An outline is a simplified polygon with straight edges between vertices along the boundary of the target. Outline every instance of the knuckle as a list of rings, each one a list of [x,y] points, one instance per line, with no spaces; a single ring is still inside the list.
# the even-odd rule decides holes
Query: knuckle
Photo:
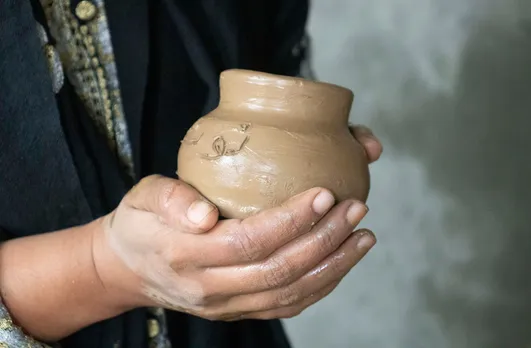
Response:
[[[298,220],[296,214],[291,208],[287,207],[283,204],[282,207],[286,209],[284,213],[279,220],[280,220],[280,228],[285,231],[288,231],[293,232],[297,235],[298,235],[302,232],[302,228],[301,224],[296,220]]]
[[[149,176],[148,176],[141,178],[137,184],[134,186],[138,187],[142,187],[147,185],[157,178],[157,176],[155,175],[151,175]]]
[[[168,208],[170,205],[172,201],[175,196],[175,193],[179,186],[180,186],[178,181],[172,180],[168,180],[168,181],[163,183],[161,189],[160,188],[158,199],[160,207],[164,210]]]
[[[331,269],[333,274],[334,274],[339,277],[341,276],[346,272],[344,258],[342,257],[333,257],[330,261],[329,266]]]
[[[229,239],[234,245],[240,258],[248,262],[251,262],[259,260],[263,257],[265,246],[260,240],[250,237],[255,234],[250,231],[244,224],[240,224],[238,228],[234,229],[233,237]]]
[[[123,200],[129,204],[134,205],[140,200],[150,200],[152,208],[157,208],[163,211],[170,205],[173,198],[175,196],[175,192],[180,185],[179,181],[159,175],[151,175],[141,179],[127,194]]]
[[[276,257],[271,259],[265,267],[265,271],[264,280],[265,284],[270,288],[277,288],[286,284],[290,279],[292,274],[293,268],[291,264],[284,258]]]
[[[323,230],[318,233],[318,246],[321,252],[330,252],[330,251],[335,249],[334,233],[336,229],[336,226],[332,223],[328,223]]]
[[[134,187],[134,188],[139,189],[143,189],[148,187],[151,186],[158,181],[162,180],[164,178],[160,175],[154,174],[155,175],[151,175],[141,178],[140,180]]]
[[[301,301],[302,297],[300,292],[296,290],[293,286],[288,286],[279,291],[277,296],[276,298],[276,302],[275,304],[280,307],[284,307],[291,306]]]

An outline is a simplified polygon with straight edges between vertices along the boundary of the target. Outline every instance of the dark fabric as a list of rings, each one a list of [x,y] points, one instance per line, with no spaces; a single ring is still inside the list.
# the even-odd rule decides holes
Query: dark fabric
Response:
[[[304,33],[309,1],[295,0],[226,0],[222,2],[214,0],[179,1],[175,0],[107,0],[106,5],[127,122],[134,153],[136,172],[140,177],[155,173],[175,177],[178,148],[187,129],[201,116],[216,107],[219,98],[218,73],[229,68],[245,68],[291,75],[296,75],[304,54],[294,55],[292,50]],[[114,209],[133,182],[122,173],[103,136],[95,129],[71,86],[67,82],[57,97],[53,95],[44,57],[38,41],[29,0],[1,0],[0,5],[0,228],[15,238],[85,223]],[[168,313],[169,331],[174,348],[288,348],[289,344],[279,321],[212,322],[180,313]],[[143,308],[113,319],[95,324],[62,341],[64,348],[114,347],[117,342],[123,347],[147,348],[146,313]]]
[[[57,105],[51,87],[51,81],[37,35],[30,2],[17,0],[1,0],[0,5],[0,226],[15,236],[25,236],[69,227],[90,221],[93,216],[82,189],[60,121]]]
[[[156,0],[111,0],[105,2],[107,14],[116,63],[117,67],[124,112],[128,125],[129,136],[133,152],[133,157],[135,164],[140,162],[141,146],[140,137],[144,105],[144,95],[146,91],[149,52],[149,4]],[[140,168],[136,165],[135,172],[140,175]]]
[[[168,320],[170,324],[170,338],[175,348],[185,347],[192,348],[289,348],[290,344],[285,334],[281,323],[277,320],[266,321],[248,320],[236,322],[213,322],[195,317],[186,316],[180,313],[168,312]]]

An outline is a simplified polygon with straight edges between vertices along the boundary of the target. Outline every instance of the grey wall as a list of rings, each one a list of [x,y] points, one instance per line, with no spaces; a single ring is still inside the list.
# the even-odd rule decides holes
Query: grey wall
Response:
[[[386,149],[384,158],[372,167],[373,187],[369,204],[371,211],[364,225],[373,229],[380,243],[331,296],[286,324],[296,348],[530,348],[531,341],[531,0],[314,0],[310,27],[314,40],[314,66],[320,79],[348,86],[357,94],[351,121],[368,124],[380,135]]]

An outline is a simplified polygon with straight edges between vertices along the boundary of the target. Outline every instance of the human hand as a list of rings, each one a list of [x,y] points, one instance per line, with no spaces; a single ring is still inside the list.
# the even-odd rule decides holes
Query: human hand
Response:
[[[294,197],[280,207],[268,210],[243,220],[218,220],[218,211],[192,188],[181,181],[152,175],[143,180],[127,194],[118,208],[102,221],[103,228],[94,236],[94,261],[101,280],[108,291],[118,295],[124,307],[161,306],[213,320],[263,319],[292,317],[330,293],[348,272],[376,242],[373,234],[368,230],[352,231],[367,213],[366,205],[352,200],[341,202],[336,205],[329,191],[319,188],[312,189]]]
[[[373,163],[379,159],[382,153],[383,149],[382,144],[369,128],[361,125],[350,125],[349,128],[351,133],[356,139],[364,148],[368,157],[369,163]]]

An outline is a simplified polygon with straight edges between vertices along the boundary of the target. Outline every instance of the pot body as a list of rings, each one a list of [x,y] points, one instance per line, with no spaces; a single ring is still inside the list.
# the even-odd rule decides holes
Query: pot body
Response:
[[[369,190],[369,175],[367,159],[363,148],[351,135],[348,128],[348,116],[353,100],[352,92],[337,86],[294,78],[239,70],[228,70],[221,75],[221,100],[218,108],[200,119],[192,126],[182,142],[178,157],[178,177],[192,186],[218,207],[222,216],[228,218],[245,218],[262,210],[278,206],[291,197],[313,187],[321,187],[331,190],[338,201],[351,198],[366,201]]]

